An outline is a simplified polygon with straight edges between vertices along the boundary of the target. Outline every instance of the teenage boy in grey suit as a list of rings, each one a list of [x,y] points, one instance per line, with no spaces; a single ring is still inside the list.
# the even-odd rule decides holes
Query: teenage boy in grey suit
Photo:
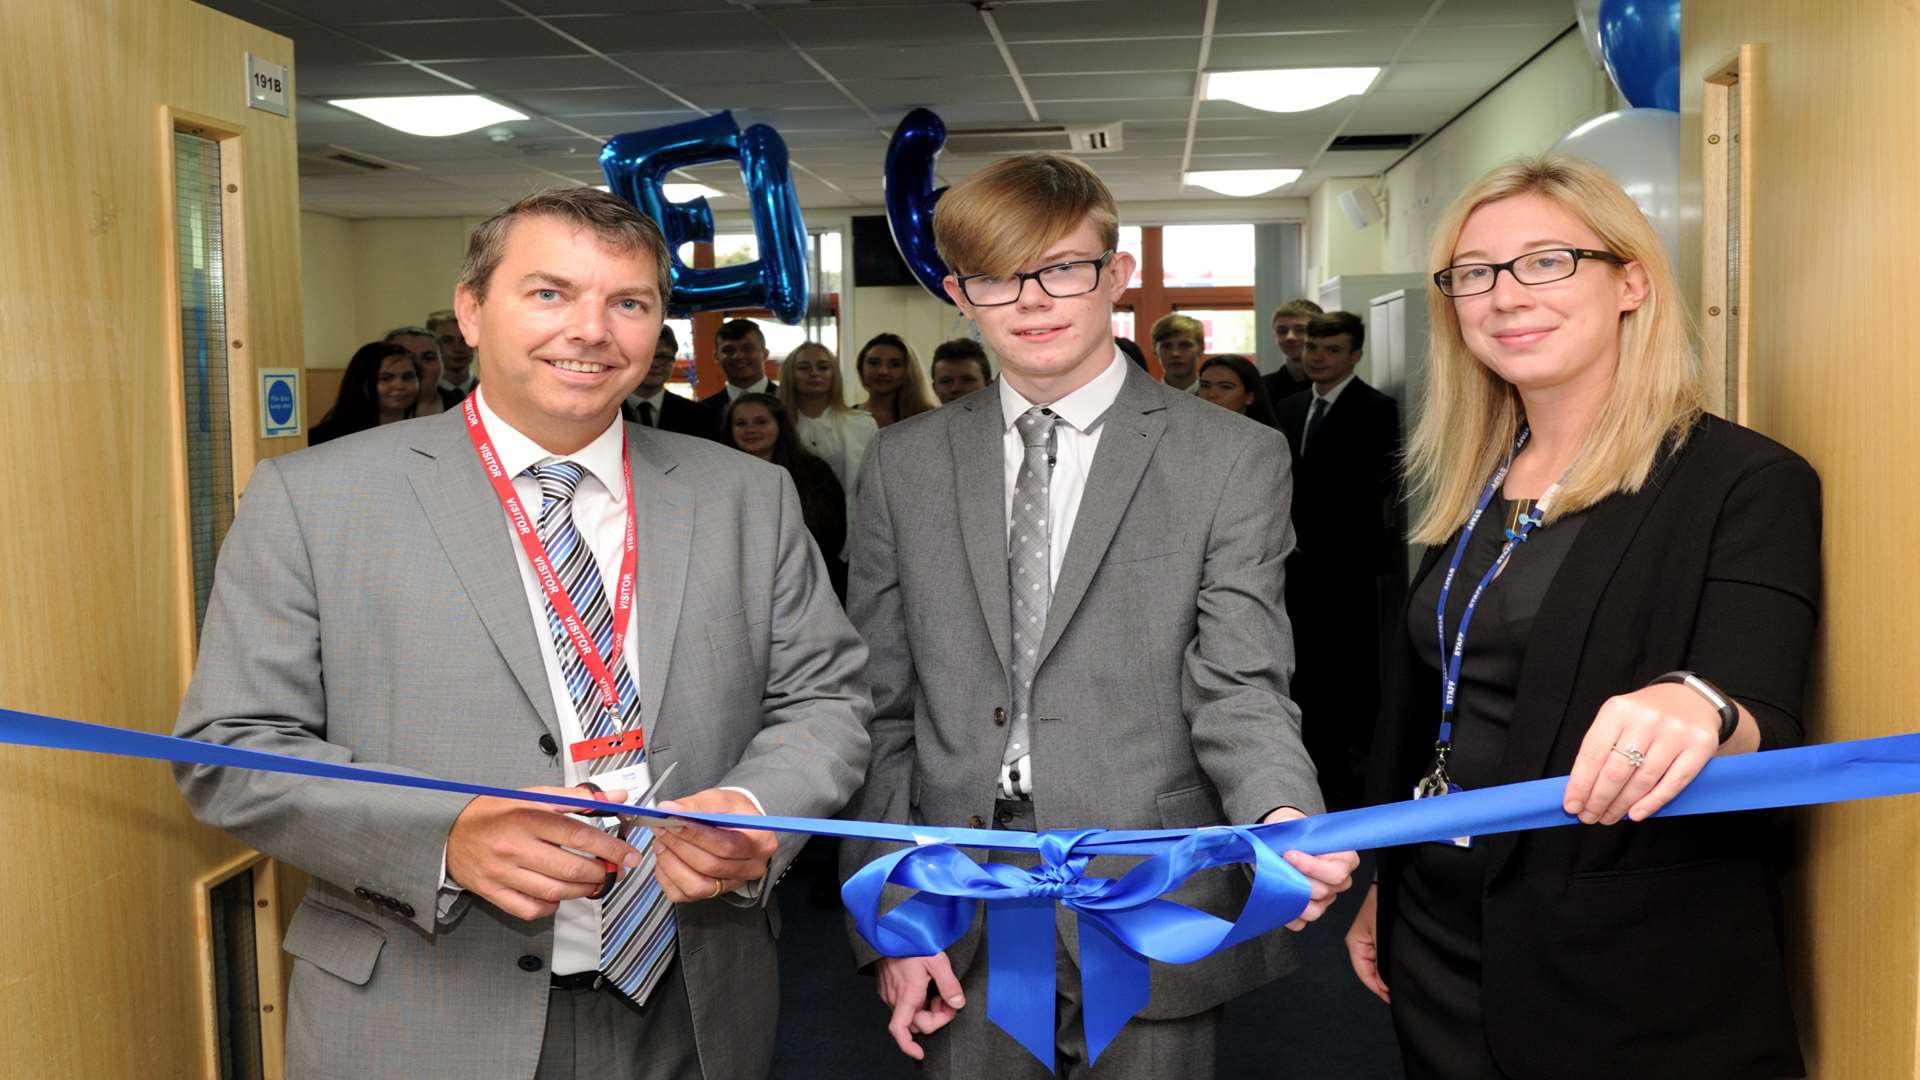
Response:
[[[711,442],[619,422],[619,406],[648,370],[668,297],[667,247],[653,223],[614,197],[580,187],[526,198],[475,230],[455,301],[463,334],[487,357],[487,379],[464,411],[386,427],[260,465],[222,551],[196,673],[178,721],[179,734],[226,744],[539,791],[587,781],[637,793],[673,763],[661,794],[685,809],[829,816],[846,803],[866,764],[864,649],[838,608],[785,472]],[[685,1078],[765,1076],[771,1055],[778,992],[768,893],[799,845],[770,833],[690,827],[624,842],[542,804],[197,767],[179,775],[195,814],[314,877],[284,941],[295,960],[288,1021],[288,1074],[295,1077]],[[570,599],[550,600],[507,508],[519,500]],[[614,598],[633,596],[624,647],[613,648]],[[600,754],[606,739],[635,741],[643,733],[646,756]],[[593,642],[565,631],[563,605],[578,611]],[[622,570],[627,527],[637,536],[636,573]],[[500,491],[483,466],[483,444],[499,464]],[[600,859],[625,869],[609,886]]]
[[[1003,362],[998,384],[882,432],[869,452],[854,543],[849,611],[873,651],[867,672],[875,697],[871,767],[851,812],[862,819],[1018,829],[1188,827],[1287,820],[1319,809],[1319,797],[1286,688],[1293,654],[1282,602],[1282,562],[1290,548],[1287,446],[1278,433],[1155,382],[1119,355],[1110,330],[1113,304],[1129,282],[1134,260],[1118,248],[1118,214],[1108,190],[1082,163],[1046,154],[1004,159],[953,185],[934,220],[949,295]],[[1074,923],[1060,917],[1058,1068],[1068,1077],[1212,1076],[1214,1034],[1222,1003],[1291,969],[1292,942],[1273,934],[1189,966],[1155,966],[1151,1004],[1088,1069],[1081,1023]],[[890,960],[854,941],[862,963],[875,964],[899,1047],[938,1076],[1047,1077],[1048,1070],[986,1019],[978,927],[943,955]],[[1353,852],[1318,858],[1290,851],[1286,858],[1315,882],[1313,901],[1294,929],[1319,916],[1358,864]],[[1244,873],[1198,875],[1171,898],[1231,919],[1248,894]],[[845,844],[848,871],[886,849]],[[1087,872],[1117,877],[1125,863],[1101,858]]]

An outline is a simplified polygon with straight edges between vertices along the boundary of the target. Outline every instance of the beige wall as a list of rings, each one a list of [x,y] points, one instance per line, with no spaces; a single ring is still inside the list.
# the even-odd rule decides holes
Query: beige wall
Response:
[[[1578,124],[1621,106],[1603,69],[1592,62],[1578,33],[1568,34],[1384,176],[1386,221],[1367,230],[1381,229],[1379,272],[1424,271],[1431,230],[1453,197],[1490,168],[1518,156],[1544,152]]]
[[[1764,46],[1764,71],[1741,137],[1753,158],[1749,325],[1752,333],[1751,417],[1753,425],[1804,454],[1820,472],[1823,487],[1825,597],[1808,713],[1808,738],[1824,742],[1920,729],[1920,667],[1912,659],[1920,594],[1911,539],[1920,532],[1920,505],[1908,494],[1920,457],[1913,412],[1920,403],[1920,328],[1906,316],[1913,292],[1911,238],[1920,234],[1920,156],[1912,137],[1920,127],[1920,19],[1906,0],[1858,0],[1839,6],[1807,0],[1687,0],[1682,78],[1684,177],[1695,191],[1701,183],[1701,80],[1730,62],[1744,43]],[[1800,1019],[1814,1077],[1840,1079],[1916,1076],[1920,966],[1920,803],[1883,799],[1808,811],[1798,841],[1789,922],[1801,990]],[[1688,295],[1698,295],[1698,235],[1684,242]]]
[[[430,311],[450,308],[468,236],[481,219],[460,217],[422,218],[344,219],[312,211],[299,215],[304,239],[302,263],[309,365],[316,368],[343,368],[359,345],[376,340],[393,327],[420,324]]]
[[[0,100],[8,103],[0,194],[0,455],[17,466],[0,472],[0,502],[32,527],[0,531],[0,564],[13,569],[0,592],[0,705],[57,716],[159,732],[169,731],[187,680],[192,628],[170,208],[172,110],[215,132],[238,133],[238,168],[224,168],[229,319],[236,488],[258,457],[301,447],[303,439],[256,441],[254,366],[302,366],[294,120],[245,108],[244,53],[291,63],[290,41],[184,0],[8,0],[0,27]],[[0,748],[0,1013],[0,1077],[199,1077],[207,1074],[196,880],[244,853],[236,842],[192,822],[164,764],[99,756]],[[95,340],[112,327],[110,355],[84,363],[47,345]]]

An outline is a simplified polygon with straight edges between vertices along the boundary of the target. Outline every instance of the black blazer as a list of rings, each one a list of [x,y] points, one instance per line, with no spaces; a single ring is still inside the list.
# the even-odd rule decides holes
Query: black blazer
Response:
[[[693,401],[668,390],[663,397],[656,425],[657,429],[718,440],[720,436],[714,414]],[[639,423],[638,410],[629,403],[622,402],[622,415],[628,422]]]
[[[1396,401],[1355,376],[1327,411],[1305,455],[1301,451],[1304,430],[1314,396],[1310,389],[1293,394],[1276,405],[1276,416],[1292,450],[1295,484],[1292,507],[1298,555],[1292,566],[1317,572],[1352,572],[1372,576],[1392,567],[1395,554],[1392,507],[1398,493],[1399,413]]]
[[[1296,377],[1283,361],[1282,366],[1275,371],[1265,375],[1262,380],[1268,393],[1269,400],[1277,407],[1279,403],[1294,394],[1311,388],[1311,382],[1303,377]]]
[[[727,386],[723,385],[720,390],[699,400],[697,405],[710,411],[713,428],[720,441],[727,442],[726,434],[720,430],[730,400]],[[778,383],[769,378],[765,393],[778,396]]]
[[[1593,1078],[1629,1076],[1766,1077],[1801,1075],[1802,1066],[1785,977],[1775,865],[1783,853],[1774,815],[1753,813],[1548,829],[1478,839],[1490,849],[1483,895],[1483,1003],[1487,1041],[1503,1070],[1515,1077]],[[1637,690],[1670,669],[1696,670],[1746,706],[1758,722],[1763,750],[1802,742],[1801,708],[1819,598],[1820,504],[1818,477],[1805,460],[1766,437],[1711,416],[1701,419],[1680,451],[1667,454],[1638,493],[1614,496],[1593,507],[1536,615],[1524,660],[1501,781],[1507,783],[1567,774],[1591,720],[1608,697]],[[1418,661],[1403,631],[1376,736],[1369,802],[1404,800],[1430,761],[1440,677]],[[1380,948],[1388,951],[1403,849],[1380,852]],[[1439,561],[1440,549],[1428,549],[1421,575]]]

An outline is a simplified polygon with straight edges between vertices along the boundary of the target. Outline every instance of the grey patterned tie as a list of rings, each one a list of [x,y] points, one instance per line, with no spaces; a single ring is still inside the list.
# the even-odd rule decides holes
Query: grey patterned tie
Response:
[[[1055,451],[1055,426],[1058,419],[1050,409],[1036,406],[1024,413],[1015,421],[1024,447],[1024,458],[1017,476],[1010,515],[1009,564],[1012,628],[1011,684],[1012,716],[1002,763],[1016,769],[1010,776],[1014,792],[1022,788],[1016,765],[1030,753],[1030,698],[1038,652],[1044,634],[1051,595],[1049,498],[1051,469]]]

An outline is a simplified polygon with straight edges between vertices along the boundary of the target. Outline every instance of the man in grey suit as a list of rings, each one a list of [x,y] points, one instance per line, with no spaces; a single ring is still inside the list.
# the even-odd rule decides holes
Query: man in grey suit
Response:
[[[852,794],[867,761],[865,650],[838,608],[785,472],[707,441],[620,423],[618,407],[648,370],[668,295],[667,248],[655,225],[616,198],[582,187],[526,198],[475,230],[455,302],[463,331],[488,358],[487,381],[465,407],[260,464],[222,552],[196,673],[178,721],[179,734],[225,744],[548,792],[585,781],[636,794],[672,764],[662,794],[684,809],[831,816]],[[288,1022],[288,1075],[298,1077],[730,1078],[764,1076],[770,1061],[778,997],[770,888],[799,848],[795,838],[695,826],[620,839],[542,804],[197,767],[179,773],[195,815],[314,877],[284,942],[295,959]],[[544,563],[565,594],[542,586]]]
[[[952,186],[935,217],[936,243],[951,270],[945,289],[1003,362],[998,384],[883,431],[869,452],[853,549],[849,610],[872,651],[868,672],[875,705],[871,766],[854,817],[980,828],[1162,828],[1288,820],[1320,808],[1314,774],[1299,739],[1299,715],[1285,694],[1293,654],[1282,602],[1282,562],[1290,548],[1287,445],[1278,433],[1154,381],[1118,354],[1111,331],[1111,309],[1131,278],[1133,258],[1118,249],[1118,215],[1108,189],[1078,161],[1030,154],[995,163]],[[1188,966],[1154,968],[1151,1003],[1089,1070],[1081,1022],[1074,921],[1061,914],[1057,1067],[1066,1077],[1210,1077],[1221,1003],[1282,974],[1294,964],[1291,942],[1274,934]],[[875,965],[899,1047],[940,1077],[1046,1077],[1049,1070],[986,1020],[978,926],[942,956],[889,959],[854,941],[861,962]],[[1248,893],[1242,872],[1197,875],[1171,899],[1232,919]],[[1295,928],[1319,916],[1358,864],[1354,853],[1317,858],[1290,851],[1286,858],[1315,882],[1313,901]],[[848,872],[886,849],[845,844]],[[1126,863],[1098,858],[1087,873],[1118,877]]]

